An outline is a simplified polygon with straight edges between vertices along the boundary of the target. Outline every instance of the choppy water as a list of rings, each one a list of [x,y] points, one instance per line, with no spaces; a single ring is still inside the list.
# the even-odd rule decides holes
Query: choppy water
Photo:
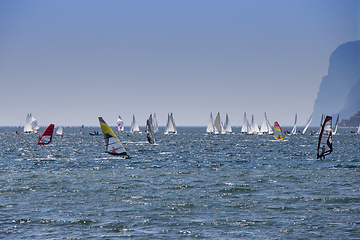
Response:
[[[64,128],[64,137],[55,136],[52,143],[46,147],[35,145],[40,134],[16,136],[14,128],[2,127],[0,133],[0,238],[17,239],[113,239],[122,238],[155,239],[194,238],[227,239],[236,238],[265,239],[360,239],[360,135],[350,134],[350,129],[339,129],[340,134],[333,137],[334,152],[323,161],[316,160],[316,147],[317,137],[308,135],[285,136],[285,141],[276,141],[270,136],[251,136],[239,134],[240,128],[233,128],[237,134],[227,135],[204,135],[205,128],[190,127],[178,128],[179,135],[158,134],[159,145],[148,144],[144,133],[131,135],[117,134],[133,158],[121,159],[103,153],[102,136],[91,136],[87,133],[101,128],[88,128],[81,135],[78,128]]]

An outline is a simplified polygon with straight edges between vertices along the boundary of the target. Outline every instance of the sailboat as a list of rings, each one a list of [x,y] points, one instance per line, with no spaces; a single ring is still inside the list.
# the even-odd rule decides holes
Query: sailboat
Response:
[[[129,155],[122,144],[119,139],[114,133],[102,117],[98,117],[104,139],[104,145],[105,153],[126,158],[129,158]]]
[[[321,127],[321,131],[320,131],[317,149],[317,159],[325,159],[325,156],[330,154],[331,153],[333,149],[332,142],[332,117],[327,115]]]
[[[312,120],[312,115],[311,115],[306,124],[302,132],[302,134],[306,134],[305,133],[309,126]]]
[[[166,125],[164,134],[177,134],[177,132],[175,123],[172,112],[170,115],[168,113],[168,118],[167,123]]]
[[[360,122],[359,125],[357,129],[357,131],[351,131],[351,133],[358,134],[360,134]]]
[[[63,136],[63,129],[60,125],[57,129],[56,134],[62,136]]]
[[[274,122],[274,135],[273,137],[278,140],[283,140],[283,133],[281,128],[278,122],[276,122],[278,121]]]
[[[155,134],[159,132],[158,124],[156,116],[156,113],[154,113],[152,118],[153,130],[153,131]]]
[[[246,113],[244,112],[243,124],[242,126],[241,133],[246,134],[250,134],[252,133],[251,130],[249,123],[246,116]]]
[[[153,124],[152,120],[153,121],[152,115],[151,113],[149,117],[146,121],[146,125],[147,139],[150,144],[155,144],[156,142],[155,133],[154,135],[153,128]]]
[[[123,132],[124,130],[124,124],[122,119],[120,115],[119,116],[117,122],[117,131],[119,132]]]
[[[334,128],[332,135],[335,135],[337,131],[338,127],[339,115],[338,113],[337,117]]]
[[[225,130],[221,121],[220,116],[220,114],[219,111],[215,119],[214,124],[214,133],[217,134],[225,134]]]
[[[320,127],[319,128],[316,132],[312,131],[311,133],[312,135],[316,135],[320,134],[321,128],[322,128],[322,124],[324,119],[324,115],[323,113],[321,119],[320,123]]]
[[[214,132],[214,126],[212,113],[210,113],[210,116],[208,124],[206,131],[206,133],[213,134]]]
[[[252,134],[259,134],[260,131],[259,130],[258,126],[255,121],[253,114],[252,117],[251,126],[250,124]]]
[[[265,111],[264,116],[264,118],[260,129],[260,133],[263,134],[273,134],[273,131],[267,118],[266,113]]]
[[[295,135],[297,132],[297,112],[295,115],[295,119],[293,128],[290,134],[293,135]]]
[[[232,133],[232,129],[229,119],[227,112],[226,114],[226,118],[224,128],[225,133]]]
[[[33,118],[31,113],[28,113],[26,117],[24,128],[24,132],[27,133],[37,133],[37,130],[40,128],[38,124],[36,119],[34,117]]]
[[[136,122],[135,117],[133,114],[133,119],[131,125],[130,133],[131,131],[131,133],[140,132],[140,130],[138,124]]]
[[[41,135],[38,140],[37,145],[46,145],[50,143],[52,139],[54,127],[54,124],[50,124]]]

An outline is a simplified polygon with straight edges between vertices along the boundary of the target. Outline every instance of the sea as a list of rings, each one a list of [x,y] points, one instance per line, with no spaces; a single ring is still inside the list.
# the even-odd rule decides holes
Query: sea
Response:
[[[101,131],[100,127],[64,127],[64,137],[54,135],[52,142],[45,146],[35,145],[44,127],[36,134],[16,134],[16,127],[0,127],[0,238],[7,239],[360,239],[360,135],[352,134],[350,128],[340,128],[333,138],[333,152],[323,160],[316,160],[317,136],[310,136],[311,127],[306,134],[286,135],[283,142],[276,140],[270,135],[241,135],[239,127],[233,127],[234,134],[222,135],[210,135],[205,133],[205,127],[178,127],[177,135],[164,135],[163,131],[156,135],[157,145],[152,145],[147,142],[145,133],[116,133],[131,157],[127,160],[104,153],[103,136],[90,136],[90,132]]]

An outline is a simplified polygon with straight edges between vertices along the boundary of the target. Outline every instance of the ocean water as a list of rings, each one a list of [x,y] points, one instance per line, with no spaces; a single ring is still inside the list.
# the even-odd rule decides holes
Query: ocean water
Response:
[[[277,141],[270,136],[240,135],[240,128],[233,128],[235,135],[208,135],[204,133],[205,127],[179,127],[177,135],[157,134],[158,145],[147,144],[145,133],[135,134],[117,133],[132,158],[122,159],[104,153],[102,136],[91,136],[87,133],[101,128],[86,128],[81,135],[78,127],[64,127],[64,137],[54,136],[52,144],[45,146],[36,146],[39,134],[15,134],[16,128],[1,127],[0,135],[0,238],[17,239],[188,239],[196,238],[204,239],[360,239],[360,135],[350,134],[350,129],[340,129],[338,134],[333,137],[334,152],[321,161],[316,159],[317,136],[303,135],[285,136],[285,141]]]

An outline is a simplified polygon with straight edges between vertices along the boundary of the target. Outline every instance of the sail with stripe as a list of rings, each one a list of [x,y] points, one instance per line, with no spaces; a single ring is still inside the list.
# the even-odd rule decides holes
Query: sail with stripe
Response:
[[[330,116],[326,116],[324,121],[321,127],[321,131],[320,131],[317,149],[317,159],[324,159],[326,155],[328,155],[332,152],[333,148],[332,143],[332,117]]]
[[[274,133],[273,137],[278,140],[283,140],[283,132],[278,122],[276,122],[278,121],[274,122]]]
[[[50,124],[46,129],[41,135],[38,140],[37,145],[45,145],[49,144],[52,140],[54,127],[54,124]]]
[[[124,130],[124,123],[120,115],[119,116],[117,122],[117,131],[119,132],[123,132]]]
[[[99,121],[103,135],[104,139],[104,148],[106,153],[117,156],[124,157],[129,157],[128,153],[127,152],[117,136],[116,136],[112,130],[104,120],[102,117],[98,117]]]

